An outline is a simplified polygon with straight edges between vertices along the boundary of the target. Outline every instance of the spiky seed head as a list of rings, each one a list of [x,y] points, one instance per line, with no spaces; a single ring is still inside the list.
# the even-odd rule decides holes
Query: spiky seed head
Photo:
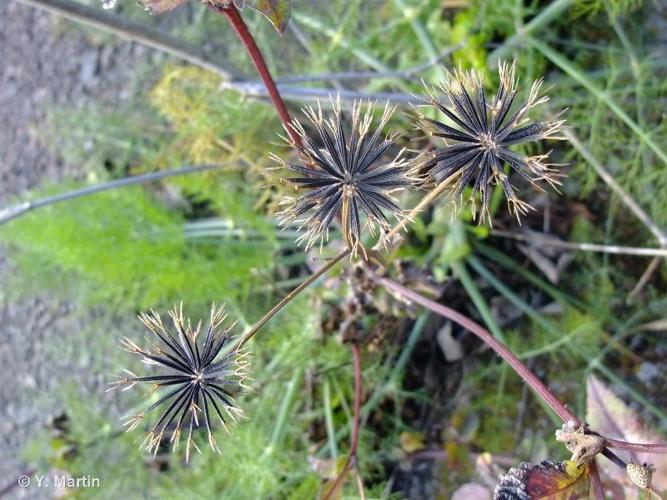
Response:
[[[543,181],[555,188],[559,184],[557,172],[548,161],[548,155],[527,156],[512,150],[515,145],[545,139],[560,139],[558,133],[564,122],[560,120],[532,121],[527,117],[530,110],[547,102],[548,98],[540,94],[542,79],[533,83],[525,99],[520,101],[515,64],[501,63],[499,69],[500,82],[497,92],[488,100],[486,95],[483,78],[478,72],[458,70],[452,72],[445,70],[445,80],[436,88],[426,87],[427,96],[424,104],[416,107],[417,126],[429,134],[443,139],[445,144],[422,154],[416,163],[416,167],[427,183],[450,181],[456,198],[462,202],[464,189],[469,185],[473,190],[468,200],[475,216],[477,199],[481,202],[480,223],[487,219],[491,192],[494,186],[500,184],[506,196],[510,210],[518,219],[532,207],[518,198],[505,170],[505,165],[541,190]],[[441,112],[451,121],[447,124],[430,118],[421,111],[426,107],[434,107]]]
[[[140,447],[155,455],[166,434],[171,433],[170,441],[175,452],[179,443],[181,432],[185,427],[187,433],[185,461],[189,460],[191,448],[199,449],[193,439],[193,432],[200,427],[206,427],[209,444],[214,451],[219,452],[213,433],[216,417],[226,431],[228,419],[236,421],[244,415],[233,397],[246,388],[248,360],[248,352],[240,351],[233,346],[231,332],[233,325],[225,325],[226,316],[223,306],[212,306],[209,320],[203,340],[199,339],[202,323],[193,329],[189,320],[184,319],[182,305],[168,312],[173,326],[166,327],[159,314],[153,312],[140,314],[139,318],[154,342],[144,349],[126,337],[121,342],[121,348],[140,357],[144,363],[160,367],[164,373],[139,377],[127,370],[111,384],[111,388],[128,389],[139,383],[152,384],[153,390],[163,390],[156,401],[149,405],[143,412],[125,418],[123,425],[128,432],[137,428],[144,420],[147,414],[161,407],[161,412],[146,435]]]
[[[287,206],[279,215],[282,226],[298,223],[298,229],[303,232],[296,242],[305,244],[306,250],[319,242],[321,246],[328,237],[330,228],[335,218],[340,217],[344,240],[354,256],[360,248],[363,252],[362,233],[367,230],[372,236],[379,227],[381,244],[391,228],[388,216],[399,219],[405,216],[393,194],[414,184],[414,180],[408,175],[408,163],[402,156],[402,150],[389,162],[382,161],[383,156],[394,143],[395,134],[383,135],[383,130],[395,109],[386,104],[377,128],[371,129],[374,106],[369,102],[364,109],[360,101],[353,104],[350,127],[345,126],[339,98],[332,105],[332,114],[325,118],[319,102],[316,109],[309,107],[303,109],[304,115],[314,129],[312,136],[299,121],[292,122],[292,127],[302,141],[302,146],[288,137],[286,142],[300,153],[301,162],[289,163],[272,154],[277,163],[299,175],[287,179],[295,186],[296,196],[283,201]]]

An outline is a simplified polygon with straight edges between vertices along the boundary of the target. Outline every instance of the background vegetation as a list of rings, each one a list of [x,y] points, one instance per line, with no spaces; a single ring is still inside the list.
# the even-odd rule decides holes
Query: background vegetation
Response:
[[[85,163],[94,182],[183,165],[210,163],[225,165],[223,169],[90,196],[35,212],[0,229],[19,267],[13,288],[19,294],[45,288],[90,309],[111,310],[121,318],[151,307],[162,312],[181,299],[190,317],[204,316],[211,302],[227,302],[240,332],[305,276],[319,256],[296,249],[292,232],[277,230],[273,215],[281,193],[267,153],[290,155],[277,141],[281,126],[271,106],[227,88],[213,73],[172,61],[150,71],[137,69],[136,93],[126,109],[53,109],[41,132],[68,162]],[[332,74],[322,80],[294,85],[409,94],[421,92],[421,79],[434,84],[442,75],[437,63],[411,75],[410,70],[451,50],[441,63],[486,71],[488,88],[496,86],[495,61],[516,56],[523,81],[544,76],[551,88],[550,111],[568,108],[566,117],[579,146],[565,142],[551,145],[564,174],[562,194],[527,194],[537,210],[524,220],[524,228],[552,233],[570,241],[657,247],[656,239],[592,167],[600,164],[661,229],[667,227],[667,161],[664,8],[648,0],[462,1],[418,0],[294,2],[291,29],[281,38],[257,13],[244,13],[273,71],[281,77]],[[77,497],[130,498],[144,497],[313,498],[347,451],[352,397],[351,359],[339,333],[347,286],[339,272],[289,306],[252,342],[255,389],[241,401],[250,419],[218,438],[223,456],[204,451],[185,466],[179,454],[160,453],[154,460],[136,451],[135,434],[119,434],[118,413],[129,413],[145,396],[135,389],[117,399],[80,390],[74,380],[63,380],[60,395],[65,422],[45,429],[26,450],[26,460],[39,466],[101,477],[103,489],[77,492]],[[650,259],[533,247],[503,238],[473,224],[468,212],[452,220],[444,203],[416,223],[390,271],[479,321],[499,337],[579,413],[585,415],[587,377],[596,373],[657,429],[667,430],[667,385],[640,377],[642,366],[659,366],[667,356],[664,283],[667,275],[661,262],[646,284],[635,290]],[[368,498],[450,496],[462,483],[479,480],[478,455],[488,452],[499,469],[522,460],[566,458],[567,452],[551,439],[557,422],[506,367],[467,333],[378,293],[365,323],[368,349],[364,357],[365,407],[358,463]],[[162,21],[172,31],[254,80],[254,72],[224,18],[193,3]],[[90,366],[102,376],[128,367],[129,360],[114,348],[123,331],[141,339],[139,322],[100,332],[93,326],[80,333],[82,350],[67,350],[72,360],[92,350],[101,361]],[[400,145],[418,150],[425,141],[411,141],[411,120],[399,112],[392,125],[404,134]],[[494,229],[516,229],[499,195],[495,196]],[[122,3],[120,13],[148,23],[137,6]],[[45,187],[35,198],[77,186],[72,184]],[[344,79],[335,72],[377,72]],[[113,38],[102,36],[99,43],[115,43]],[[351,481],[345,493],[358,494]]]

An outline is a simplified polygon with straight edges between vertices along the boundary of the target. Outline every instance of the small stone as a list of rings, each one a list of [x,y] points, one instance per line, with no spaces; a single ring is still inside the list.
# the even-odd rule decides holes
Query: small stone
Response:
[[[651,384],[653,379],[661,377],[662,373],[660,369],[656,364],[649,362],[642,362],[639,367],[639,372],[638,370],[637,377],[645,384]]]

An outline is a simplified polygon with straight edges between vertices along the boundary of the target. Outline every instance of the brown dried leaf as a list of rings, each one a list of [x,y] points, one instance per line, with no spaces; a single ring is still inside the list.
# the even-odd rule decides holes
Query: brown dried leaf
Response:
[[[183,4],[187,0],[139,0],[139,4],[146,10],[151,14],[160,14],[174,9],[178,7]]]
[[[631,409],[602,382],[597,378],[591,375],[587,381],[587,416],[586,420],[592,429],[607,437],[632,442],[653,443],[664,442],[664,438],[654,431],[648,428],[639,416]],[[661,490],[667,489],[667,454],[630,453],[626,461],[631,461],[638,464],[648,463],[656,466],[656,472],[653,476],[653,486]],[[607,475],[624,484],[629,486],[628,492],[632,491],[633,496],[636,492],[635,487],[631,484],[624,471],[605,460],[600,462],[600,466]]]
[[[540,499],[563,500],[573,500],[589,498],[590,482],[590,473],[587,465],[578,466],[575,462],[567,461],[559,463],[554,463],[547,460],[538,464],[522,463],[519,467],[510,469],[508,473],[502,476],[498,485],[494,491],[494,500],[527,500]]]
[[[240,7],[247,6],[259,12],[265,16],[280,33],[284,33],[287,27],[290,17],[291,4],[290,0],[251,0],[239,1],[237,0],[236,4],[241,4]]]

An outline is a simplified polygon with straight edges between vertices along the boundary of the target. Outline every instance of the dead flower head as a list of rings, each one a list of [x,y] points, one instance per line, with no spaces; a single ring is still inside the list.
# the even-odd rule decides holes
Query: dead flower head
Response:
[[[544,181],[553,186],[558,184],[558,175],[551,164],[547,163],[548,155],[526,156],[511,149],[515,145],[545,139],[558,139],[557,134],[564,122],[559,120],[531,122],[526,113],[533,108],[547,102],[548,98],[540,94],[542,79],[533,83],[526,99],[520,100],[514,64],[502,63],[499,68],[500,83],[496,94],[488,101],[485,93],[483,77],[475,71],[446,71],[446,81],[436,89],[425,87],[428,95],[427,103],[417,109],[418,126],[427,133],[444,139],[445,144],[422,155],[418,163],[419,172],[426,175],[428,180],[440,183],[448,180],[453,183],[456,198],[462,199],[464,189],[469,186],[473,189],[469,201],[475,215],[477,198],[481,201],[481,222],[487,217],[492,187],[500,183],[507,198],[510,209],[518,218],[532,207],[517,197],[504,169],[506,165],[541,190],[540,182]],[[434,106],[452,121],[451,126],[428,117],[419,109],[426,106]],[[445,95],[446,101],[441,100],[440,92]]]
[[[139,382],[153,384],[152,391],[164,389],[159,398],[142,412],[128,417],[123,425],[131,432],[144,420],[146,414],[161,407],[161,412],[140,446],[155,455],[166,433],[170,431],[170,441],[175,452],[183,428],[187,428],[186,461],[189,460],[191,445],[199,450],[193,439],[193,430],[204,426],[207,430],[209,444],[214,451],[219,452],[212,430],[216,416],[223,428],[227,429],[228,418],[235,421],[244,414],[232,397],[246,387],[247,352],[240,352],[232,347],[230,332],[233,325],[223,326],[226,316],[223,305],[218,308],[212,306],[209,322],[205,332],[203,344],[197,340],[202,326],[201,320],[193,330],[189,321],[183,319],[182,306],[169,312],[174,328],[165,327],[158,313],[142,314],[138,317],[157,343],[147,348],[142,348],[128,338],[122,338],[122,348],[131,353],[139,355],[144,363],[161,367],[165,373],[147,376],[137,376],[129,372],[111,384],[111,388],[129,389]]]
[[[379,161],[392,145],[395,137],[392,133],[383,137],[382,131],[396,108],[386,105],[379,124],[372,131],[373,106],[369,103],[363,113],[361,102],[353,103],[351,126],[346,133],[339,100],[333,103],[333,115],[325,119],[320,104],[316,110],[311,107],[302,110],[316,132],[315,137],[311,136],[299,121],[294,121],[292,126],[303,142],[303,147],[288,139],[290,145],[298,150],[304,163],[287,163],[273,155],[274,160],[299,175],[288,179],[295,187],[297,196],[286,199],[287,208],[280,213],[282,226],[296,222],[304,232],[297,241],[305,243],[306,249],[327,239],[330,227],[335,218],[339,216],[346,244],[355,255],[362,246],[362,232],[368,230],[372,236],[379,227],[381,241],[391,228],[388,216],[401,220],[403,213],[392,194],[411,185],[413,181],[408,175],[407,160],[401,159],[402,151],[388,163]]]

